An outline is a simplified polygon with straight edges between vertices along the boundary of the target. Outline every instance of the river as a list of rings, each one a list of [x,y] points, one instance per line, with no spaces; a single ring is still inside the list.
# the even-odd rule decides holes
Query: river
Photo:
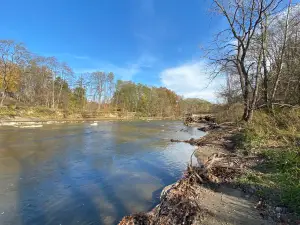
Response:
[[[25,129],[10,127],[0,127],[0,225],[65,225],[74,224],[91,225],[104,225],[117,224],[122,217],[129,214],[149,210],[158,204],[160,193],[163,187],[172,183],[182,176],[194,147],[184,143],[171,143],[169,139],[187,139],[204,135],[194,128],[188,128],[182,125],[182,122],[166,121],[157,121],[145,122],[138,121],[134,122],[98,122],[98,126],[93,126],[89,123],[53,125],[45,125],[41,128]]]

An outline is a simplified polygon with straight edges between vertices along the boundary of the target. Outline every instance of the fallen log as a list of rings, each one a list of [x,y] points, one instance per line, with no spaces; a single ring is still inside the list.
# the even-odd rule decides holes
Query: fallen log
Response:
[[[190,143],[188,144],[194,145],[196,143],[196,139],[192,138],[188,140],[180,140],[174,139],[170,139],[171,142],[180,143],[181,142],[186,143]]]

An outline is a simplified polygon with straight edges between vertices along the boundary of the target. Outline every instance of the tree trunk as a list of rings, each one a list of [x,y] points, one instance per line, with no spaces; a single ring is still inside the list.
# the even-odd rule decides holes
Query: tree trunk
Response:
[[[245,103],[244,104],[244,111],[242,119],[245,121],[247,121],[249,110],[249,109]]]
[[[1,108],[3,106],[3,102],[4,102],[6,95],[4,91],[1,99],[0,106]]]
[[[52,107],[54,110],[55,106],[55,80],[53,77],[52,88]]]
[[[60,89],[57,100],[57,110],[59,108],[59,104],[60,102],[61,96],[63,85],[62,86],[61,84]]]
[[[269,89],[268,85],[269,83],[269,72],[267,66],[267,58],[266,53],[268,37],[267,28],[268,24],[267,26],[268,18],[266,14],[265,15],[265,23],[262,24],[262,29],[261,27],[262,35],[262,57],[263,75],[263,95],[264,101],[268,108],[270,108],[268,91]]]
[[[287,40],[288,31],[289,25],[289,19],[291,3],[291,0],[289,0],[289,4],[288,6],[286,19],[285,24],[284,36],[283,45],[281,51],[279,62],[279,65],[277,65],[276,76],[275,83],[272,90],[271,100],[270,104],[273,104],[275,99],[275,94],[276,94],[279,83],[281,76],[283,67],[283,63],[284,59],[286,46]]]
[[[243,119],[246,121],[248,121],[250,107],[249,92],[249,88],[250,84],[248,78],[248,76],[246,76],[245,79],[245,89],[243,94],[244,100],[244,110]]]
[[[102,98],[101,94],[99,94],[98,101],[98,112],[101,108],[101,96]]]
[[[245,121],[248,122],[250,122],[252,120],[253,116],[254,108],[253,110],[252,108],[248,110],[248,115]]]

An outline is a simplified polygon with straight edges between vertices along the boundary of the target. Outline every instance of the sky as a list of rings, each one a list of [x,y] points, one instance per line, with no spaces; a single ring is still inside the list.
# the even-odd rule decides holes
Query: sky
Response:
[[[67,62],[77,74],[99,70],[107,72],[113,71],[118,79],[128,80],[153,86],[164,86],[186,97],[197,97],[216,102],[216,90],[225,82],[223,76],[210,81],[207,63],[202,56],[201,46],[206,46],[211,42],[213,37],[224,25],[224,21],[210,12],[211,0],[84,0],[1,0],[0,29],[0,39],[12,39],[18,42],[23,42],[31,52],[45,56],[56,56],[59,60]]]

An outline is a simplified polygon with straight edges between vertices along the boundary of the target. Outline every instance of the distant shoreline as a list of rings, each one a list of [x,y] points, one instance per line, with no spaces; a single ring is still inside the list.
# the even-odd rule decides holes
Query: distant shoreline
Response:
[[[180,120],[177,118],[172,118],[168,117],[164,118],[158,117],[128,118],[121,117],[115,118],[117,117],[87,118],[79,118],[77,119],[73,118],[67,119],[69,118],[63,119],[59,119],[51,118],[47,119],[33,118],[24,118],[20,117],[22,118],[16,118],[6,119],[8,118],[1,119],[0,117],[0,126],[11,126],[32,125],[39,125],[56,124],[71,123],[90,122],[111,121],[146,121],[167,120]]]

